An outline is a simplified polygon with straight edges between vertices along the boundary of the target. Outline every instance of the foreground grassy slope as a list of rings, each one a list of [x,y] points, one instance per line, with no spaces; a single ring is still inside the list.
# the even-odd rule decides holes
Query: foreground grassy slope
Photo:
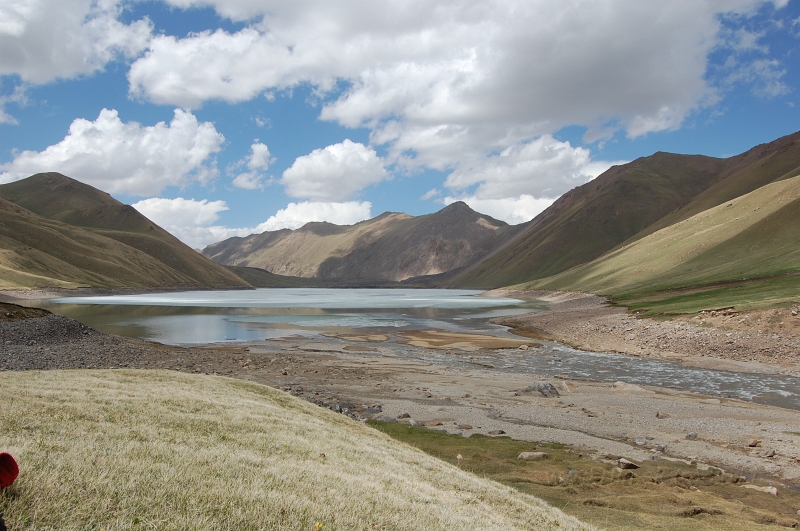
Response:
[[[0,207],[0,216],[11,225],[1,228],[4,239],[1,247],[6,254],[11,253],[4,263],[9,273],[6,283],[22,287],[33,287],[87,285],[97,287],[201,286],[229,287],[244,287],[248,284],[231,272],[203,257],[143,216],[132,207],[118,202],[106,193],[57,173],[43,173],[12,183],[0,186],[0,199],[5,200]],[[10,202],[28,213],[21,216],[19,208],[10,209]],[[124,271],[130,261],[130,272]],[[47,235],[42,232],[42,227],[47,227]]]
[[[509,530],[590,529],[535,498],[458,469],[347,418],[265,386],[223,378],[156,371],[55,371],[0,374],[0,447],[16,456],[22,471],[16,484],[0,493],[0,509],[11,529],[112,530],[139,529],[261,529],[312,530],[319,521],[325,530]]]
[[[800,132],[753,148],[740,155],[726,159],[714,159],[709,157],[660,153],[612,168],[594,180],[565,194],[550,207],[530,222],[522,234],[499,251],[465,272],[451,284],[458,286],[495,287],[548,277],[599,257],[616,248],[636,241],[650,234],[773,182],[795,176],[800,168]]]
[[[610,296],[615,300],[636,307],[666,312],[685,311],[732,306],[742,309],[775,305],[800,300],[800,175],[789,179],[780,180],[658,231],[589,263],[557,275],[528,284],[529,288],[578,289]]]

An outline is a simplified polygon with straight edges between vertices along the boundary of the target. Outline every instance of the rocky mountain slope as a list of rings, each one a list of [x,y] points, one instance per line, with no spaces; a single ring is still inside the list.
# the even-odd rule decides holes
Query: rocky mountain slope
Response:
[[[110,288],[133,287],[248,287],[249,284],[227,269],[207,259],[143,216],[132,207],[120,203],[104,192],[57,173],[43,173],[0,187],[0,288],[76,287],[81,286]]]
[[[401,281],[417,277],[446,273],[476,262],[511,239],[520,229],[474,211],[462,202],[456,202],[433,214],[415,217],[398,213],[386,213],[372,219],[350,226],[340,226],[327,223],[309,223],[297,230],[282,230],[230,239],[208,246],[202,253],[220,264],[258,268],[282,275],[330,280],[352,280],[375,279],[389,281]]]
[[[770,183],[796,175],[800,165],[800,133],[795,133],[726,160],[696,155],[657,153],[611,169],[592,181],[569,192],[525,226],[517,237],[481,262],[469,268],[449,283],[454,286],[475,287],[494,287],[535,280],[557,274],[577,265],[591,261],[622,245],[631,243],[652,233]]]

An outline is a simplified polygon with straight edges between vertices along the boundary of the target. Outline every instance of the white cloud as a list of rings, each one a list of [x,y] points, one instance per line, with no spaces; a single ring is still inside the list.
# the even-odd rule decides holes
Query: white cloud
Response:
[[[369,201],[361,202],[356,201],[342,202],[331,202],[305,201],[298,203],[289,203],[286,208],[280,210],[263,223],[257,226],[253,232],[260,233],[266,231],[272,231],[286,228],[291,229],[296,229],[309,222],[316,221],[325,221],[339,225],[351,225],[370,218],[372,205]]]
[[[103,109],[96,120],[77,119],[73,121],[66,138],[40,152],[24,151],[16,155],[11,162],[0,164],[0,183],[11,182],[39,172],[56,171],[111,193],[142,195],[156,194],[168,186],[182,186],[194,181],[205,183],[218,174],[211,154],[220,151],[224,138],[210,122],[199,123],[193,113],[176,109],[171,123],[160,122],[152,126],[144,126],[135,122],[122,123],[116,110]]]
[[[284,185],[288,196],[300,198],[305,198],[315,201],[327,201],[340,202],[349,199],[356,193],[370,185],[384,180],[389,177],[382,160],[373,149],[347,139],[340,143],[328,146],[323,149],[317,149],[308,155],[298,157],[290,168],[284,171],[280,184]]]
[[[642,2],[638,0],[613,0],[590,2],[583,0],[508,0],[488,3],[482,0],[354,2],[253,0],[209,0],[201,3],[214,6],[220,14],[250,25],[236,32],[204,32],[179,39],[171,36],[154,37],[149,52],[133,64],[129,74],[131,94],[153,101],[195,107],[211,99],[237,102],[308,82],[323,97],[344,81],[348,90],[323,106],[320,117],[350,127],[369,126],[373,145],[388,144],[391,162],[446,169],[529,140],[573,124],[588,126],[594,131],[623,128],[630,137],[678,128],[692,110],[716,102],[717,91],[706,79],[709,53],[730,35],[722,35],[721,14],[752,15],[764,0],[728,0],[685,2]],[[757,37],[739,34],[740,45],[757,49]],[[201,4],[191,0],[171,0],[170,4],[181,7]]]
[[[268,146],[262,143],[257,142],[251,145],[251,153],[247,161],[247,167],[253,170],[267,170],[272,161],[271,155]]]
[[[131,205],[141,213],[188,245],[193,248],[202,248],[212,243],[234,236],[245,236],[253,232],[249,229],[238,229],[221,226],[213,225],[219,218],[220,213],[229,210],[227,203],[221,200],[214,201],[179,198],[174,199],[152,198],[143,200]]]
[[[286,208],[278,210],[276,214],[257,226],[240,228],[216,225],[220,213],[229,210],[227,203],[221,200],[214,201],[179,198],[174,199],[150,198],[131,205],[144,215],[188,245],[193,248],[203,248],[210,244],[235,236],[243,236],[282,229],[296,229],[311,221],[324,221],[341,225],[349,225],[371,218],[371,202],[313,202],[289,203]]]
[[[126,25],[118,20],[123,2],[111,0],[4,0],[0,6],[0,75],[17,74],[24,81],[39,84],[48,82],[58,78],[70,78],[102,69],[107,63],[119,57],[133,58],[146,48],[151,37],[152,25],[148,19],[142,19]]]
[[[245,165],[251,171],[238,174],[232,181],[233,187],[252,190],[264,188],[266,176],[263,172],[268,169],[273,160],[270,153],[268,146],[260,142],[256,142],[251,145],[251,154],[246,158],[234,164],[232,169]]]
[[[516,197],[493,199],[481,199],[474,196],[458,197],[444,197],[444,203],[448,205],[456,201],[462,201],[466,203],[474,210],[511,224],[517,224],[529,221],[552,204],[556,200],[550,198],[538,199],[526,194]]]
[[[549,135],[544,135],[530,142],[514,145],[503,150],[500,154],[484,158],[474,165],[460,167],[448,176],[444,184],[451,190],[463,190],[477,184],[476,195],[481,198],[494,199],[528,194],[538,197],[555,198],[577,185],[583,184],[595,176],[584,172],[590,162],[590,153],[588,149],[572,147],[569,142],[559,142]]]
[[[564,193],[593,179],[615,164],[622,164],[627,161],[591,161],[589,149],[572,147],[569,142],[560,142],[548,134],[527,142],[514,145],[493,156],[486,157],[471,166],[460,166],[448,176],[444,184],[447,188],[461,194],[444,197],[445,205],[460,200],[465,202],[476,210],[513,224],[529,221]]]
[[[219,213],[229,209],[226,202],[221,200],[214,201],[179,198],[174,199],[154,198],[142,200],[132,205],[136,209],[151,220],[164,228],[199,225],[203,226],[210,225],[219,218]]]

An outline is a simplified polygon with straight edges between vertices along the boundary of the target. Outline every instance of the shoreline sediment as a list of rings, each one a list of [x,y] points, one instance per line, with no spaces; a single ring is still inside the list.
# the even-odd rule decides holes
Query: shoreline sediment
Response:
[[[729,371],[800,376],[800,311],[796,308],[783,308],[737,312],[733,310],[710,311],[691,316],[674,316],[668,320],[640,318],[621,307],[612,306],[601,296],[577,292],[492,290],[486,296],[515,296],[539,300],[548,304],[547,310],[541,312],[491,319],[492,323],[510,327],[512,332],[523,336],[558,342],[580,350],[596,352],[609,352],[674,361],[695,367]]]

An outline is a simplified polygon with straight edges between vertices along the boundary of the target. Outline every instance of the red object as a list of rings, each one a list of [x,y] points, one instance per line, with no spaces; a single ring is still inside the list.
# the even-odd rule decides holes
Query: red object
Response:
[[[0,489],[3,489],[13,484],[19,474],[19,468],[13,457],[7,453],[0,453]]]

